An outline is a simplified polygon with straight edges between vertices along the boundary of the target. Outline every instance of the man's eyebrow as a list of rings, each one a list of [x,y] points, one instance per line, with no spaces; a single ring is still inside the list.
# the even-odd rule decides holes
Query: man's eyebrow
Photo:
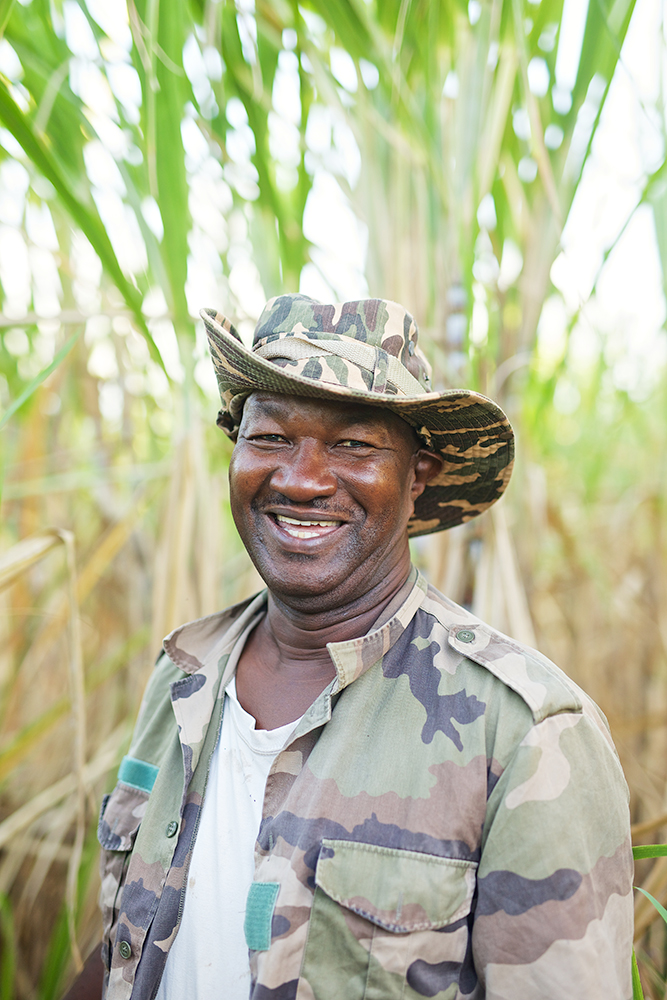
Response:
[[[282,409],[282,403],[269,399],[260,399],[254,399],[254,406],[264,414],[271,416],[280,416]]]
[[[380,416],[373,413],[364,413],[357,415],[353,413],[345,412],[340,414],[340,422],[342,426],[347,427],[361,426],[368,427],[378,426],[378,423],[385,426]]]

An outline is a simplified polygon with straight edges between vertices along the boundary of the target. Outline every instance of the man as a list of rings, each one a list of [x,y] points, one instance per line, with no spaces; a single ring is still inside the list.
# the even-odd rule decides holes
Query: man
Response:
[[[325,306],[301,295],[283,295],[267,303],[249,351],[228,320],[207,309],[204,316],[223,404],[217,423],[237,442],[230,466],[230,497],[236,526],[268,590],[241,605],[177,629],[165,640],[117,786],[102,806],[101,829],[107,999],[339,1000],[413,998],[512,1000],[628,1000],[631,995],[632,877],[627,790],[604,718],[587,696],[547,659],[498,633],[432,589],[410,565],[408,537],[451,527],[485,511],[506,489],[513,457],[512,427],[496,404],[468,390],[433,393],[413,319],[399,305],[379,299]]]

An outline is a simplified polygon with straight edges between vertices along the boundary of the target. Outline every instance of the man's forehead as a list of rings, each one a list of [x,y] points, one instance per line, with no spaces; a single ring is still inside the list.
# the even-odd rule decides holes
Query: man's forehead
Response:
[[[278,419],[288,419],[294,416],[302,416],[306,411],[313,420],[320,419],[328,423],[333,422],[347,426],[352,424],[392,426],[408,425],[390,410],[345,400],[334,400],[318,398],[311,398],[262,392],[253,392],[246,401],[243,414],[271,417]]]

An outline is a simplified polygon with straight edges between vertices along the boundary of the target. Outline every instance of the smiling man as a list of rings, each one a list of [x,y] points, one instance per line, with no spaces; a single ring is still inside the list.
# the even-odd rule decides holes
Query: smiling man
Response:
[[[448,528],[484,512],[504,492],[511,470],[514,437],[506,416],[493,402],[467,389],[433,393],[414,321],[399,305],[379,299],[325,306],[299,294],[269,301],[247,350],[227,319],[209,310],[204,316],[223,403],[217,423],[236,441],[230,468],[230,496],[236,528],[268,588],[250,601],[175,630],[164,642],[116,788],[103,804],[99,832],[102,846],[105,988],[107,1000],[363,1000],[454,1000],[629,1000],[632,923],[632,869],[626,784],[603,716],[586,695],[546,658],[491,629],[428,585],[410,564],[409,537]]]

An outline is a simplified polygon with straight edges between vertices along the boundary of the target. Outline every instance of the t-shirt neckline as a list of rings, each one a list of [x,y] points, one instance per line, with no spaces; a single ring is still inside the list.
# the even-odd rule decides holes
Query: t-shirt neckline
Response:
[[[230,711],[233,723],[240,737],[253,752],[261,754],[275,754],[284,747],[289,737],[304,716],[277,728],[269,730],[256,728],[256,719],[241,706],[237,696],[235,678],[233,676],[225,690],[229,702],[225,709]]]

